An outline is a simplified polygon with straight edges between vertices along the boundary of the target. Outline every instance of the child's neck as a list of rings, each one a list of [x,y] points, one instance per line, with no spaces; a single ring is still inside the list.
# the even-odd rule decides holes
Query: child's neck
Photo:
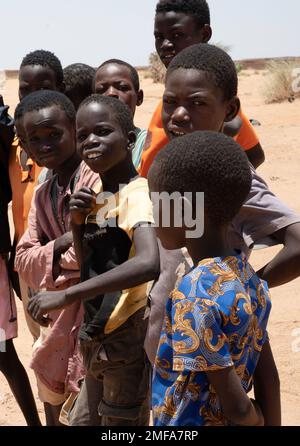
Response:
[[[118,191],[121,184],[127,184],[134,178],[138,175],[138,174],[134,166],[130,156],[130,159],[127,158],[123,161],[108,171],[100,174],[100,176],[103,186],[103,191],[112,193],[116,193]]]
[[[222,257],[227,257],[236,255],[236,253],[229,245],[227,239],[228,228],[227,226],[217,230],[206,231],[202,237],[198,239],[186,239],[186,246],[195,266],[201,261],[205,259],[211,258]]]
[[[69,183],[71,178],[81,162],[81,160],[76,151],[73,156],[67,160],[61,165],[57,168],[55,170],[56,175],[57,173],[58,179],[58,184],[63,187],[66,188]]]

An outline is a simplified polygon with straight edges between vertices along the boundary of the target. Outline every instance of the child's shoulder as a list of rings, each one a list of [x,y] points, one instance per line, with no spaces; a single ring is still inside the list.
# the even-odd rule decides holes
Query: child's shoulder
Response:
[[[201,299],[208,302],[210,306],[223,307],[228,308],[233,305],[237,294],[247,294],[244,283],[246,274],[249,274],[246,261],[242,257],[236,256],[231,256],[233,257],[206,259],[202,261],[189,273],[183,278],[177,290],[189,299]]]
[[[139,199],[143,199],[143,197],[145,197],[150,201],[149,191],[148,180],[142,177],[138,176],[137,176],[126,185],[123,188],[121,184],[120,187],[120,201],[127,200],[131,200],[129,201],[135,204],[133,205],[137,205],[139,204],[134,202]]]
[[[125,189],[130,192],[137,190],[143,190],[148,192],[149,191],[148,180],[142,177],[138,176],[135,177],[135,178],[126,185]]]

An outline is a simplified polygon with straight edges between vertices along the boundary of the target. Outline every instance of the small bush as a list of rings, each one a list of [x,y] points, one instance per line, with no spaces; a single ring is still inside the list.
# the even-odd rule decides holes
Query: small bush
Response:
[[[268,73],[268,78],[263,91],[266,103],[279,103],[287,100],[291,102],[297,97],[300,97],[299,88],[295,88],[296,79],[294,70],[298,69],[298,73],[300,67],[295,62],[285,61],[272,61],[267,65]],[[300,80],[298,84],[300,87]]]
[[[240,63],[236,63],[236,67],[238,75],[240,72],[241,74],[241,72],[244,68],[242,64]]]
[[[151,53],[149,59],[149,66],[150,76],[148,77],[152,78],[153,82],[156,83],[164,83],[165,80],[166,70],[157,53]]]
[[[1,70],[0,71],[0,89],[1,91],[4,87],[6,80],[6,78],[5,71]]]

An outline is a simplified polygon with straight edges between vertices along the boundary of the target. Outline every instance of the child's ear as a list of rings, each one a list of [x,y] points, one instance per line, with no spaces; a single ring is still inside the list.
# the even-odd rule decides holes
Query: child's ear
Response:
[[[137,95],[137,106],[141,106],[143,104],[144,98],[144,94],[143,90],[139,90],[138,94]]]
[[[211,40],[212,34],[212,29],[210,25],[206,24],[201,30],[202,37],[202,41],[203,43],[207,43]]]
[[[134,131],[130,131],[128,134],[128,148],[131,150],[133,147],[136,141],[136,135]]]
[[[240,100],[236,95],[235,97],[230,100],[227,105],[227,110],[226,117],[224,121],[225,122],[229,122],[235,119],[239,112],[241,107]]]

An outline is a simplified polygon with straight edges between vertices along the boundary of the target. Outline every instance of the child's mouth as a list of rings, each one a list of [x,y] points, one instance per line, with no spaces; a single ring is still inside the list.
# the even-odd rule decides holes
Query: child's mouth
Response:
[[[103,155],[102,153],[98,152],[91,152],[86,154],[84,155],[86,156],[84,156],[86,160],[90,161],[94,161],[102,157]]]
[[[185,132],[173,130],[170,130],[169,133],[172,137],[177,137],[175,138],[185,136],[186,134]]]

